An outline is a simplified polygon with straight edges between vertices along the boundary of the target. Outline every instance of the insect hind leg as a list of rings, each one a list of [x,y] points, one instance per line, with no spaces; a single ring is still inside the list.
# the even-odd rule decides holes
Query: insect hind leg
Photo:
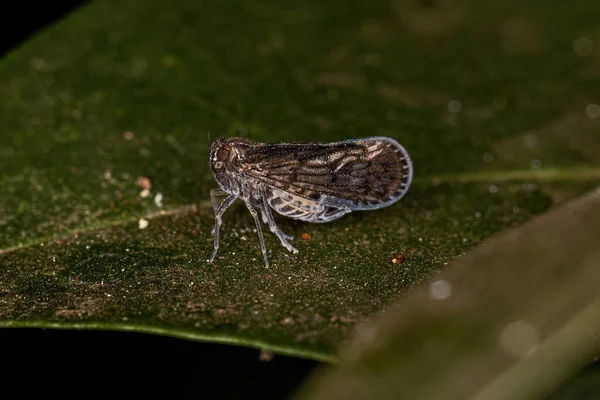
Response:
[[[326,223],[338,219],[351,212],[351,209],[343,209],[333,208],[329,207],[322,212],[318,214],[316,214],[314,218],[310,220],[310,222],[317,223]]]
[[[271,210],[269,209],[268,208],[268,204],[264,205],[261,198],[261,202],[260,202],[254,205],[260,210],[262,218],[263,223],[269,225],[270,229],[270,231],[274,233],[277,228],[273,228],[271,224],[266,210]],[[285,239],[289,240],[293,240],[294,237],[283,232],[283,231],[279,230],[280,235],[284,237]],[[274,222],[274,217],[270,220]]]
[[[260,220],[258,214],[247,196],[244,200],[246,205],[255,222],[261,248],[266,266],[269,266],[268,257],[267,258],[266,248],[262,231]]]
[[[263,217],[266,217],[271,232],[275,234],[280,240],[283,246],[289,251],[295,254],[299,251],[287,241],[292,240],[293,236],[288,235],[281,231],[277,225],[267,199],[267,194],[265,190],[261,189],[260,191],[261,195],[262,203],[261,211],[263,212]]]

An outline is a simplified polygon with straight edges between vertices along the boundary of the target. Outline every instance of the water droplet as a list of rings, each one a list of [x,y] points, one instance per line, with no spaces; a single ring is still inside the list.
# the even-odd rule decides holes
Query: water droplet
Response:
[[[541,162],[539,159],[532,159],[530,162],[531,167],[535,169],[536,169],[540,168],[542,163]]]
[[[586,113],[590,119],[596,119],[600,117],[600,105],[596,104],[589,104],[586,108]]]
[[[518,320],[513,322],[512,322],[505,327],[500,336],[500,342],[505,351],[513,356],[520,357],[525,355],[534,349],[538,344],[540,340],[538,328],[531,322],[526,320]]]
[[[129,141],[133,139],[135,135],[131,132],[130,131],[126,131],[125,133],[124,131],[123,137],[124,135],[124,139]]]
[[[484,153],[483,158],[484,161],[487,162],[491,162],[495,159],[494,158],[493,154],[489,153]]]
[[[452,289],[451,285],[448,281],[444,280],[439,280],[430,284],[429,289],[429,294],[432,299],[437,300],[442,300],[446,299],[451,296]]]
[[[461,111],[462,109],[462,104],[460,101],[456,100],[451,100],[448,104],[448,111],[452,113],[457,113]]]
[[[496,193],[498,192],[498,188],[497,186],[492,184],[492,185],[489,186],[489,192],[492,193]]]

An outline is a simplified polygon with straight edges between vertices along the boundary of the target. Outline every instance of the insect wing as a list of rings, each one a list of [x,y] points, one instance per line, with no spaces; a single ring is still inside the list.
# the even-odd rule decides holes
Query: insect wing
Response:
[[[243,174],[274,189],[278,189],[327,206],[346,209],[365,210],[384,207],[398,201],[407,192],[412,180],[413,169],[411,160],[405,149],[395,140],[385,137],[373,137],[325,144],[265,144],[254,147],[247,152],[242,168]]]

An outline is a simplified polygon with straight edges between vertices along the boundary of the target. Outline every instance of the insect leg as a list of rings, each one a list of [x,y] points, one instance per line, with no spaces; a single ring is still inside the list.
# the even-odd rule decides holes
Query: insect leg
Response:
[[[215,213],[215,225],[213,229],[214,237],[214,249],[213,253],[209,262],[213,262],[216,256],[219,246],[219,240],[220,228],[222,224],[222,216],[227,209],[237,198],[237,196],[232,194],[227,197],[223,202]]]
[[[228,193],[219,188],[215,188],[217,189],[211,189],[209,193],[210,193],[211,200],[213,208],[214,214],[216,215],[219,207],[215,196],[224,195]],[[213,227],[210,233],[214,235],[215,231],[215,227]]]
[[[320,223],[324,223],[332,221],[338,219],[347,214],[351,212],[351,210],[347,209],[338,209],[330,208],[326,210],[322,214],[318,215],[317,218],[310,222]]]
[[[262,220],[264,224],[268,224],[268,219],[263,208],[262,204],[261,202],[261,207],[260,205],[259,209],[261,213]]]
[[[222,195],[228,194],[228,193],[219,188],[213,188],[215,189],[211,189],[209,193],[210,193],[211,200],[213,207],[214,213],[216,214],[218,210],[218,204],[216,198],[217,196]]]
[[[261,197],[261,202],[254,206],[258,207],[261,213],[263,223],[265,224],[269,224],[271,232],[275,233],[271,227],[270,221],[269,217],[273,221],[275,220],[273,219],[271,211],[269,207],[268,203],[265,204]],[[285,233],[279,230],[279,233],[286,239],[292,240],[293,236],[285,234]],[[267,216],[271,214],[271,217]],[[257,205],[260,204],[260,206]],[[269,214],[266,213],[269,212]],[[267,210],[269,211],[264,211]]]
[[[262,207],[264,214],[267,218],[270,229],[280,240],[283,246],[289,251],[295,254],[299,251],[286,240],[293,239],[293,237],[282,232],[278,227],[275,220],[270,207],[267,200],[267,194],[265,189],[261,187],[260,192],[263,204]]]
[[[275,220],[274,219],[271,211],[267,202],[266,204],[262,198],[261,197],[261,202],[257,204],[254,206],[258,207],[261,213],[263,222],[264,224],[268,224],[270,227],[271,232],[275,233],[275,232],[271,227],[270,221],[269,218],[273,221]],[[280,234],[286,239],[293,240],[294,237],[283,232],[279,230]],[[268,217],[269,214],[271,217]],[[268,211],[269,213],[268,215],[267,213]],[[269,210],[267,211],[264,210]]]
[[[256,211],[252,205],[249,199],[245,195],[244,201],[247,207],[255,222],[256,227],[259,238],[261,248],[264,258],[266,266],[269,266],[268,258],[267,257],[266,248],[262,232],[260,220]]]

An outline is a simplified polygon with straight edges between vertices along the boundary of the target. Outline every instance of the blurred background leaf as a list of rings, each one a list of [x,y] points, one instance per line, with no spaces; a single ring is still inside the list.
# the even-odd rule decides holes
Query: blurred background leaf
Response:
[[[360,326],[351,345],[344,349],[344,358],[337,368],[317,372],[299,398],[322,399],[467,399],[487,400],[496,399],[541,399],[548,395],[565,380],[600,355],[600,297],[597,289],[600,282],[600,188],[585,196],[487,241],[445,270],[429,284],[416,288],[375,320]]]

